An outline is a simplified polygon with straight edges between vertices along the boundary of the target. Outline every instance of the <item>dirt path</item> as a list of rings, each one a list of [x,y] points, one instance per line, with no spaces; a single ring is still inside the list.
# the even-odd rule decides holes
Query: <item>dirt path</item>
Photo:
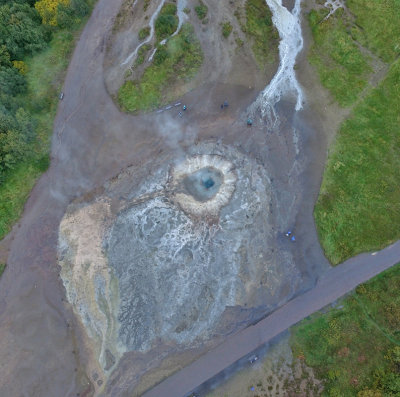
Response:
[[[215,349],[209,352],[187,367],[167,379],[143,395],[143,397],[184,397],[208,380],[243,357],[260,347],[291,326],[318,310],[331,303],[352,290],[358,285],[368,280],[383,271],[400,262],[400,241],[376,253],[359,255],[328,271],[318,282],[314,288],[284,305],[269,316],[255,325],[249,327],[227,339]]]

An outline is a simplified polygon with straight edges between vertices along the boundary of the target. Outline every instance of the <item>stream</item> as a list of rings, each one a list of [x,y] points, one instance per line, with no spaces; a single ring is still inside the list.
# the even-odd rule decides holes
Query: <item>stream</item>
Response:
[[[132,61],[136,57],[139,50],[142,46],[148,43],[153,39],[155,31],[154,24],[155,24],[155,20],[159,14],[162,8],[165,3],[165,0],[162,0],[150,19],[149,25],[150,27],[150,34],[147,39],[139,44],[135,49],[124,61],[121,65],[125,65]],[[183,23],[187,18],[187,17],[184,11],[188,0],[177,0],[177,16],[179,21],[177,28],[173,34],[168,38],[165,39],[160,42],[161,45],[165,45],[168,39],[178,34],[181,28]],[[158,48],[154,48],[149,58],[148,57],[148,62],[151,62]],[[135,1],[134,5],[137,3]]]
[[[144,41],[140,43],[130,55],[122,62],[122,66],[127,64],[133,60],[136,57],[139,50],[142,46],[150,42],[153,38],[155,31],[155,26],[154,28],[155,20],[160,12],[166,0],[161,0],[160,4],[152,15],[149,22],[150,30],[150,35]]]
[[[249,109],[251,114],[260,109],[262,118],[271,120],[273,126],[277,120],[277,116],[274,109],[275,104],[279,102],[283,95],[291,93],[295,94],[296,100],[295,110],[298,111],[302,108],[303,100],[303,92],[296,78],[295,67],[296,58],[303,47],[303,42],[300,18],[301,4],[301,0],[296,0],[292,12],[282,5],[282,0],[265,0],[271,10],[273,23],[277,29],[280,37],[279,51],[280,63],[277,71],[270,83],[260,94],[256,100]]]

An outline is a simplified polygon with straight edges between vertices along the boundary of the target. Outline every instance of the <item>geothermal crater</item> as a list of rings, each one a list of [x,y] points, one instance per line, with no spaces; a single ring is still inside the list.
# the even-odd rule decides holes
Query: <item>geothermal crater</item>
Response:
[[[188,214],[206,217],[217,217],[221,208],[227,205],[235,189],[235,185],[237,177],[234,171],[234,165],[229,161],[218,155],[199,155],[187,159],[173,168],[171,188],[172,192],[172,200]]]
[[[103,193],[92,202],[71,204],[60,226],[59,244],[61,272],[68,298],[97,348],[98,359],[106,370],[111,369],[125,351],[147,351],[160,342],[173,343],[184,347],[209,339],[222,321],[224,312],[228,307],[267,304],[273,305],[281,299],[279,292],[289,277],[297,277],[293,266],[287,265],[283,268],[277,265],[268,246],[272,234],[269,222],[270,185],[268,176],[262,166],[231,147],[209,143],[192,147],[183,160],[164,158],[157,164],[149,164],[140,170],[131,167],[105,186]],[[146,175],[138,176],[148,166]]]

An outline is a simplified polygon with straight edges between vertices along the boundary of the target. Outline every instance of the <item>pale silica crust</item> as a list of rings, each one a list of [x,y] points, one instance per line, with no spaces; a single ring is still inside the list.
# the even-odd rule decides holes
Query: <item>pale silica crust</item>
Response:
[[[175,166],[172,171],[172,198],[186,213],[198,216],[209,216],[214,217],[218,216],[220,209],[228,203],[235,189],[235,185],[237,178],[233,164],[222,157],[217,155],[201,155],[189,158]]]

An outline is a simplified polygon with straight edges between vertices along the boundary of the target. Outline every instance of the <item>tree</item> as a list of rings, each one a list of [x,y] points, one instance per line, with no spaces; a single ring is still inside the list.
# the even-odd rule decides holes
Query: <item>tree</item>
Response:
[[[73,12],[80,17],[82,17],[88,14],[90,8],[85,0],[71,0],[70,3],[71,8],[75,11]]]
[[[24,61],[20,61],[14,60],[16,61],[12,61],[12,63],[13,67],[17,69],[22,75],[25,75],[27,73],[28,69],[28,68],[25,62]]]
[[[0,66],[11,67],[12,65],[10,58],[10,55],[8,51],[6,46],[3,44],[4,45],[0,45]]]
[[[43,24],[53,26],[57,26],[57,18],[59,7],[60,5],[65,7],[69,5],[69,0],[40,0],[35,3],[35,7],[38,12],[42,18]]]
[[[17,110],[15,118],[9,113],[3,112],[0,113],[0,174],[8,169],[12,169],[15,165],[29,154],[32,150],[30,145],[34,138],[34,129],[29,114],[23,109],[21,108]]]
[[[0,46],[5,46],[10,56],[10,60],[18,60],[23,59],[25,55],[30,55],[45,48],[47,42],[49,38],[48,34],[41,24],[40,17],[36,10],[25,3],[11,3],[0,6]]]
[[[26,92],[26,81],[25,77],[21,74],[19,72],[16,68],[12,67],[4,67],[0,66],[0,93],[7,95],[12,96]]]

